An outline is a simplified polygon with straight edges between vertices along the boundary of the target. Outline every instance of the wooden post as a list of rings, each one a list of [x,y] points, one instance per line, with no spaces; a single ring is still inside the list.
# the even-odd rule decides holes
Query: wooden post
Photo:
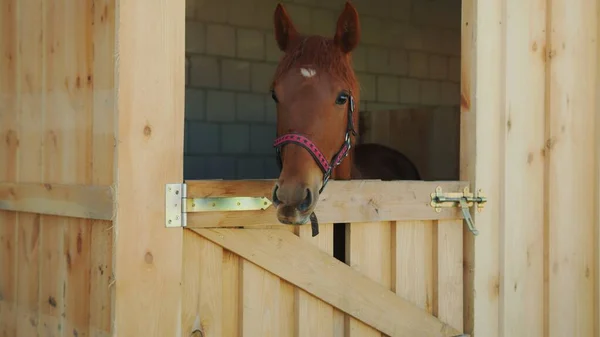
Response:
[[[482,188],[489,198],[483,213],[472,215],[481,234],[476,238],[465,230],[465,332],[473,336],[543,335],[548,336],[589,336],[598,332],[598,289],[600,256],[598,251],[599,185],[598,86],[598,2],[583,0],[540,0],[533,3],[513,0],[478,1],[468,0],[463,2],[461,166],[461,180],[471,181],[473,191]]]
[[[565,336],[581,337],[593,335],[594,330],[594,286],[595,278],[594,235],[595,211],[598,201],[594,199],[595,195],[594,149],[595,145],[595,113],[596,65],[598,61],[596,24],[597,14],[596,1],[584,0],[550,0],[549,71],[548,86],[547,135],[545,151],[547,160],[547,244],[548,248],[547,275],[547,330],[545,335],[552,337]]]
[[[165,184],[183,182],[184,74],[185,0],[131,0],[120,1],[117,7],[117,68],[116,72],[117,106],[116,190],[115,275],[116,293],[114,319],[114,336],[181,336],[182,228],[164,228],[164,194]]]
[[[465,320],[464,331],[472,336],[499,337],[499,295],[500,287],[498,245],[501,187],[503,183],[500,170],[504,164],[500,146],[503,125],[502,121],[501,80],[503,55],[502,44],[502,0],[463,0],[462,7],[461,80],[461,126],[460,179],[471,182],[471,191],[482,189],[489,199],[482,213],[471,212],[473,219],[480,232],[476,238],[465,226],[464,235],[464,276]]]
[[[535,5],[528,1],[504,0],[504,14],[501,22],[504,45],[502,49],[503,69],[501,113],[502,118],[497,121],[502,130],[500,144],[496,151],[500,154],[501,190],[498,247],[500,283],[498,336],[548,336],[544,333],[544,200],[545,155],[543,151],[545,143],[546,84],[547,24],[546,15],[547,9],[546,0],[536,0]]]

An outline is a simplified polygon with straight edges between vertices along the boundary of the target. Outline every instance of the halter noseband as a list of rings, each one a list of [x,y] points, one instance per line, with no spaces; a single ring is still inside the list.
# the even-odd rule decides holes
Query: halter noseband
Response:
[[[320,194],[325,187],[330,178],[334,168],[341,164],[351,148],[351,141],[350,134],[357,135],[353,122],[353,113],[355,108],[354,99],[350,92],[348,101],[347,126],[344,141],[339,150],[333,157],[330,163],[314,143],[306,136],[296,132],[288,133],[276,138],[273,145],[276,151],[279,169],[281,170],[283,166],[281,155],[281,149],[285,144],[293,143],[301,146],[309,152],[321,169],[324,175],[323,180],[323,184],[319,191]],[[317,217],[314,212],[310,214],[310,218],[313,237],[317,236],[319,232]]]
[[[293,143],[301,146],[309,152],[320,168],[324,175],[323,180],[323,184],[318,193],[322,192],[330,178],[333,171],[343,160],[348,154],[351,147],[351,141],[350,134],[356,135],[353,122],[353,113],[355,108],[354,99],[351,93],[349,95],[347,119],[347,126],[344,141],[339,150],[329,163],[327,159],[315,144],[306,136],[296,132],[288,133],[276,138],[273,145],[276,151],[279,169],[281,170],[283,166],[281,155],[281,149],[285,144]]]

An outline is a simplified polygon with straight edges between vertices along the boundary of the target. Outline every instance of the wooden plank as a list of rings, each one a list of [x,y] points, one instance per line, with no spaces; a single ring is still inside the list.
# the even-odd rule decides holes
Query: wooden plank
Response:
[[[117,6],[116,48],[116,106],[118,110],[115,132],[117,141],[116,150],[116,201],[115,224],[116,228],[114,260],[115,275],[114,336],[178,336],[181,327],[182,228],[164,228],[164,193],[166,183],[183,182],[183,145],[185,64],[184,60],[185,0],[133,0],[119,2]]]
[[[432,221],[399,221],[392,225],[392,249],[393,254],[392,267],[392,289],[399,296],[409,301],[429,313],[433,314],[433,303],[434,299],[433,282],[433,229]]]
[[[334,331],[334,315],[343,315],[343,314],[318,298],[299,288],[295,288],[296,305],[295,332],[294,336],[303,337],[310,337],[318,335],[331,336]],[[320,224],[320,233],[317,237],[312,237],[311,226],[296,227],[298,236],[333,257],[333,224]]]
[[[346,260],[349,266],[358,272],[366,276],[371,280],[378,283],[386,289],[392,289],[391,285],[392,279],[391,275],[393,254],[391,250],[392,238],[391,240],[392,228],[392,223],[388,222],[378,222],[374,223],[361,223],[346,227],[346,240],[347,244],[346,249]],[[349,337],[377,337],[382,336],[381,332],[357,319],[349,318],[347,321],[346,330]]]
[[[408,181],[388,181],[366,180],[364,181],[330,181],[320,197],[315,212],[320,223],[339,223],[379,221],[449,219],[459,219],[463,217],[458,208],[447,208],[438,213],[430,206],[431,194],[437,186],[441,186],[444,191],[462,191],[467,184],[463,182],[446,181],[440,182]],[[187,187],[187,198],[222,197],[229,196],[267,197],[271,200],[272,188],[275,180],[225,181],[186,181]],[[275,206],[263,211],[194,212],[187,214],[187,227],[191,228],[252,226],[263,225],[282,225],[277,222]]]
[[[463,221],[459,220],[451,220],[444,223],[437,221],[433,227],[434,231],[433,236],[435,240],[433,256],[434,266],[433,264],[435,290],[434,303],[434,315],[444,322],[452,326],[459,331],[463,331],[463,233],[462,231]]]
[[[595,278],[595,287],[594,292],[596,296],[594,300],[595,305],[594,310],[596,314],[594,319],[595,325],[594,329],[595,333],[595,336],[600,336],[600,99],[596,99],[595,128],[595,132],[596,138],[595,142],[596,166],[596,180],[595,203],[596,207],[595,214],[595,229],[596,227],[595,240],[596,240],[594,244],[596,261],[595,265],[596,269]],[[596,98],[600,97],[600,57],[597,57],[596,62]],[[596,25],[597,30],[596,33],[597,38],[600,37],[600,4],[597,8]],[[597,56],[600,56],[600,43],[596,43],[596,50]]]
[[[113,220],[113,192],[111,186],[97,186],[81,184],[17,183],[0,182],[0,209],[13,211],[81,218],[103,220]]]
[[[297,317],[295,302],[295,292],[296,288],[290,283],[283,279],[280,279],[279,304],[279,318],[280,322],[279,327],[279,336],[294,336],[296,328],[296,315]]]
[[[242,267],[242,330],[244,336],[259,336],[272,337],[279,336],[280,323],[279,318],[280,281],[279,277],[248,260],[243,260],[241,265]]]
[[[43,61],[45,102],[41,116],[44,123],[42,160],[44,167],[41,181],[48,183],[58,183],[63,181],[63,159],[68,151],[64,147],[63,128],[74,130],[72,123],[72,116],[66,113],[73,108],[69,105],[66,83],[71,77],[66,73],[64,62],[67,57],[65,50],[64,32],[69,29],[64,19],[59,16],[66,12],[64,2],[57,2],[43,6],[44,25],[43,30],[43,43],[48,47],[44,48]],[[65,327],[65,309],[66,305],[65,296],[67,279],[67,264],[64,248],[68,243],[65,239],[66,219],[56,216],[45,216],[42,220],[44,227],[41,239],[41,253],[44,259],[40,273],[44,275],[54,275],[39,285],[40,311],[39,334],[60,335]]]
[[[40,118],[44,104],[44,90],[43,44],[41,40],[43,25],[43,6],[41,1],[20,1],[16,8],[19,18],[19,50],[17,58],[18,72],[18,80],[17,95],[19,108],[18,113],[19,124],[18,135],[19,155],[17,161],[19,172],[18,182],[39,182],[43,174],[41,145],[43,137],[43,118]],[[37,335],[40,325],[39,309],[41,300],[39,291],[42,278],[40,266],[42,262],[41,255],[41,243],[43,239],[43,232],[40,227],[43,220],[40,215],[20,213],[18,217],[19,244],[18,266],[18,315],[17,322],[18,326],[17,335]]]
[[[505,143],[503,153],[505,163],[503,168],[505,177],[502,216],[502,233],[499,237],[502,286],[501,305],[499,334],[507,336],[548,336],[544,331],[544,191],[545,160],[543,150],[545,138],[545,80],[546,54],[549,50],[546,39],[547,21],[546,14],[549,8],[545,0],[526,2],[515,0],[506,0],[505,36],[506,52],[505,77],[505,102],[501,123]]]
[[[208,241],[197,234],[190,231],[185,230],[183,236],[183,252],[184,256],[182,270],[182,293],[185,294],[182,298],[182,334],[188,336],[193,336],[193,333],[199,330],[203,333],[200,312],[201,314],[200,301],[201,292],[199,285],[204,276],[200,272],[200,265],[199,261],[202,253],[202,241]]]
[[[182,313],[182,331],[184,336],[191,336],[197,330],[201,331],[204,337],[214,337],[223,336],[224,326],[230,324],[223,320],[223,304],[228,295],[224,293],[223,262],[223,248],[191,231],[184,231],[184,237],[183,284]]]
[[[93,41],[94,45],[94,58],[92,75],[93,87],[93,128],[92,132],[93,160],[93,185],[108,186],[114,184],[115,147],[116,143],[115,134],[115,50],[115,0],[95,0]],[[114,289],[112,285],[114,277],[113,262],[114,241],[115,233],[112,221],[93,220],[91,231],[91,264],[92,268],[90,298],[90,335],[94,337],[112,337],[112,318],[114,298]]]
[[[17,182],[18,174],[18,142],[17,131],[18,127],[17,72],[18,29],[17,0],[0,0],[0,55],[4,55],[0,60],[0,141],[0,180],[5,181]],[[0,335],[17,336],[18,271],[18,256],[19,252],[18,239],[18,213],[0,211]]]
[[[488,199],[484,213],[470,212],[479,231],[479,235],[475,238],[464,225],[464,254],[465,332],[472,336],[499,337],[499,299],[500,287],[499,254],[501,187],[504,183],[500,170],[504,167],[503,156],[500,150],[502,136],[499,123],[503,111],[502,92],[503,58],[505,54],[503,47],[503,0],[463,0],[462,5],[461,48],[461,99],[460,180],[469,181],[472,192],[482,188]]]
[[[194,231],[227,249],[256,264],[361,321],[390,336],[453,336],[457,334],[456,330],[398,296],[383,286],[363,275],[317,248],[285,230],[241,229],[203,229],[195,228]]]
[[[56,183],[67,184],[88,185],[92,183],[93,135],[92,131],[93,111],[93,86],[92,79],[94,42],[92,38],[94,4],[89,2],[63,3],[49,4],[46,19],[56,30],[47,36],[55,52],[48,56],[50,61],[45,69],[49,80],[46,96],[51,103],[53,120],[45,147],[56,147],[57,156],[50,161],[51,165],[46,168],[50,175],[44,183],[51,184]],[[61,217],[58,231],[62,231],[61,256],[64,262],[56,275],[60,278],[58,296],[62,297],[64,306],[60,309],[61,331],[67,331],[75,335],[89,336],[91,271],[91,228],[89,219]]]
[[[548,132],[544,151],[548,158],[547,221],[549,255],[548,260],[548,302],[547,333],[549,337],[569,335],[575,337],[594,335],[594,284],[595,280],[594,251],[594,228],[596,203],[594,182],[595,178],[593,149],[595,145],[594,122],[596,112],[595,108],[597,52],[597,1],[579,0],[551,0],[549,19],[551,24],[549,37],[550,53],[548,92]]]
[[[239,256],[227,250],[223,249],[222,270],[222,302],[222,326],[223,336],[242,337],[240,322],[241,324],[241,318],[241,260]],[[184,260],[188,259],[188,254],[184,253]],[[185,290],[183,293],[188,294]]]

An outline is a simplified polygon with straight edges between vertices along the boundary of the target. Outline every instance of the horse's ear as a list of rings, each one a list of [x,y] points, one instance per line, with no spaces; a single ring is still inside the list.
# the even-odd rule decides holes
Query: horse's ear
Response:
[[[297,36],[297,32],[291,19],[285,9],[281,3],[278,3],[274,13],[274,24],[275,38],[277,42],[278,46],[281,51],[285,51],[288,46],[289,46],[291,41]]]
[[[352,51],[358,44],[360,39],[360,24],[358,14],[354,6],[348,2],[346,2],[344,10],[340,15],[337,22],[336,33],[334,39],[335,43],[341,48],[343,52],[348,53]]]

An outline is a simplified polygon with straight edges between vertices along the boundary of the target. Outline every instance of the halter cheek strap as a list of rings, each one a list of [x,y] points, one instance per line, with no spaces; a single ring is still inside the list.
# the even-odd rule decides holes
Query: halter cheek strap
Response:
[[[276,138],[273,145],[276,151],[278,164],[281,171],[283,166],[281,154],[281,148],[285,145],[291,143],[297,144],[305,149],[309,152],[320,168],[324,175],[322,186],[318,193],[321,193],[329,180],[334,168],[338,166],[348,154],[351,147],[351,141],[350,134],[357,135],[353,122],[353,114],[355,106],[353,97],[350,93],[349,97],[347,119],[347,126],[344,141],[339,150],[333,157],[331,163],[327,160],[325,156],[313,142],[306,136],[296,132],[288,133]],[[314,237],[319,234],[318,221],[314,212],[310,216],[312,235]]]
[[[333,169],[339,165],[348,154],[351,147],[351,141],[350,134],[356,135],[353,122],[353,114],[355,105],[353,96],[350,93],[349,97],[347,119],[347,126],[344,141],[339,150],[333,157],[330,163],[325,156],[313,142],[306,136],[300,133],[294,132],[285,134],[275,139],[273,146],[276,150],[278,164],[281,171],[283,164],[281,154],[281,148],[285,145],[291,143],[301,146],[309,152],[324,174],[322,187],[319,191],[320,194],[325,187],[332,173]]]

